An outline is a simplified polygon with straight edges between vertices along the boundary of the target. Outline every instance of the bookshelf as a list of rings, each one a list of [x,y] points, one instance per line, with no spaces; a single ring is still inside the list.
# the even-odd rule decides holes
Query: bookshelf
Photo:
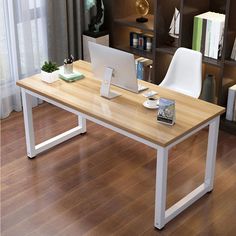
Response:
[[[216,91],[217,97],[215,103],[226,107],[227,102],[227,87],[236,82],[236,62],[230,58],[234,40],[236,36],[236,0],[173,0],[169,1],[163,0],[149,0],[150,8],[148,18],[148,22],[143,24],[135,22],[137,17],[135,7],[135,0],[124,1],[122,0],[103,0],[106,10],[106,26],[109,30],[111,38],[110,46],[132,53],[138,56],[146,57],[153,60],[152,82],[158,84],[163,80],[173,56],[178,47],[192,48],[193,22],[194,16],[209,11],[219,12],[226,15],[224,31],[224,41],[222,53],[222,57],[218,59],[203,57],[203,80],[208,72],[215,75],[216,79]],[[145,52],[138,50],[129,47],[129,31],[148,33],[153,35],[153,45],[152,52]],[[169,28],[174,12],[175,7],[179,9],[180,13],[180,33],[178,41],[174,44],[170,44],[171,38],[169,35]],[[231,129],[235,134],[236,122],[224,122],[222,118],[222,128]]]

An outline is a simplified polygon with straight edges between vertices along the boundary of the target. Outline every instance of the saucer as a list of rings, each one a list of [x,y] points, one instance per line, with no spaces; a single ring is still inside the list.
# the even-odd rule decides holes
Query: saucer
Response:
[[[145,101],[143,104],[143,106],[149,109],[158,109],[159,107],[159,100],[157,100],[157,104],[153,106],[154,105],[150,106],[148,103],[148,101]]]

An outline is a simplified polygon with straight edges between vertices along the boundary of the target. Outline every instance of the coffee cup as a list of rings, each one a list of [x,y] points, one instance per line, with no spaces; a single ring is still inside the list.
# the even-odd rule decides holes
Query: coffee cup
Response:
[[[148,97],[147,104],[148,106],[152,107],[157,106],[157,103],[158,99],[151,97],[149,99]]]

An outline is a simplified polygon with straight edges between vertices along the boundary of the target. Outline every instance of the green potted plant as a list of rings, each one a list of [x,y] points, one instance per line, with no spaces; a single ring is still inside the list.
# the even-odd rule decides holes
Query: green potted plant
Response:
[[[59,68],[57,64],[50,61],[45,61],[44,64],[41,69],[41,79],[46,82],[49,83],[51,83],[57,80],[58,80],[59,70]]]

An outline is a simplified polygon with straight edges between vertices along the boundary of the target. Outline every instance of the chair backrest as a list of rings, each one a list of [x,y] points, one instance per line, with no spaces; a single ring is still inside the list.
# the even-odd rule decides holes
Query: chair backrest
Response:
[[[199,52],[185,48],[178,48],[175,53],[173,57],[165,77],[159,86],[162,86],[176,91],[196,98],[200,96],[202,84],[202,54]]]

